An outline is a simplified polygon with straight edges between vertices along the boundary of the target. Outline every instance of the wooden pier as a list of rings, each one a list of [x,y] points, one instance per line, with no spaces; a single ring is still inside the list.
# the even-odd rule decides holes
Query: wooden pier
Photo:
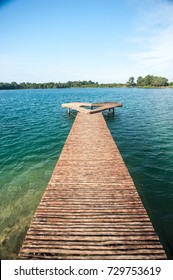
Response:
[[[92,114],[104,111],[105,110],[109,110],[110,112],[111,108],[114,113],[114,108],[118,107],[122,107],[122,104],[118,102],[113,102],[95,103],[89,103],[77,102],[73,102],[71,103],[66,103],[61,105],[61,107],[68,108],[68,112],[70,113],[70,109],[77,110],[79,112],[81,112],[87,114]]]
[[[38,207],[20,251],[19,257],[23,259],[91,259],[112,259],[117,260],[124,259],[166,259],[166,256],[137,192],[131,177],[125,165],[117,147],[112,137],[101,112],[94,114],[85,114],[81,111],[77,115],[71,130],[55,168],[47,188]]]

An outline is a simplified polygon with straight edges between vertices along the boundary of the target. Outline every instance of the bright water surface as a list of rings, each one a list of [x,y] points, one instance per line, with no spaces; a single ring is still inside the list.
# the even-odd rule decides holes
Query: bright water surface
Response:
[[[0,253],[1,259],[17,258],[17,254],[32,217],[50,178],[55,165],[74,120],[74,116],[67,114],[67,110],[60,107],[61,103],[74,101],[93,102],[118,101],[123,103],[123,107],[115,109],[115,116],[104,113],[108,126],[115,140],[143,201],[158,234],[167,252],[169,258],[173,259],[173,89],[124,89],[74,89],[26,90],[0,91],[0,221]]]

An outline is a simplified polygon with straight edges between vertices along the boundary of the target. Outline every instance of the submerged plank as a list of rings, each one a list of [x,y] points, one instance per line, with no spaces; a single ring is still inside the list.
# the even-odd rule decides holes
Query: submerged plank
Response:
[[[92,114],[88,114],[78,113],[74,123],[55,168],[47,188],[38,207],[19,253],[20,258],[27,259],[165,259],[166,255],[161,245],[134,185],[133,181],[105,122],[102,113]]]

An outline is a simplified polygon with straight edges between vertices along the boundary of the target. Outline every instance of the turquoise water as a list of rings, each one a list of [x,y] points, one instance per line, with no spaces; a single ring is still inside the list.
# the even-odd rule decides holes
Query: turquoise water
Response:
[[[173,260],[173,152],[173,89],[65,89],[0,91],[0,211],[0,253],[1,259],[15,259],[27,229],[37,206],[46,187],[74,120],[74,115],[67,115],[67,110],[60,107],[62,103],[74,101],[93,102],[118,101],[123,103],[123,107],[115,109],[115,116],[104,113],[107,123],[123,157],[158,234],[169,257]]]

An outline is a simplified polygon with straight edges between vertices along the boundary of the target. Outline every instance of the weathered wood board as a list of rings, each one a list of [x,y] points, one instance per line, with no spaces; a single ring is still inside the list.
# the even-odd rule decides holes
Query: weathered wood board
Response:
[[[88,114],[78,113],[46,190],[38,207],[25,239],[21,248],[19,256],[24,259],[122,259],[166,259],[166,256],[138,194],[124,162],[106,124],[102,113],[92,114]]]

